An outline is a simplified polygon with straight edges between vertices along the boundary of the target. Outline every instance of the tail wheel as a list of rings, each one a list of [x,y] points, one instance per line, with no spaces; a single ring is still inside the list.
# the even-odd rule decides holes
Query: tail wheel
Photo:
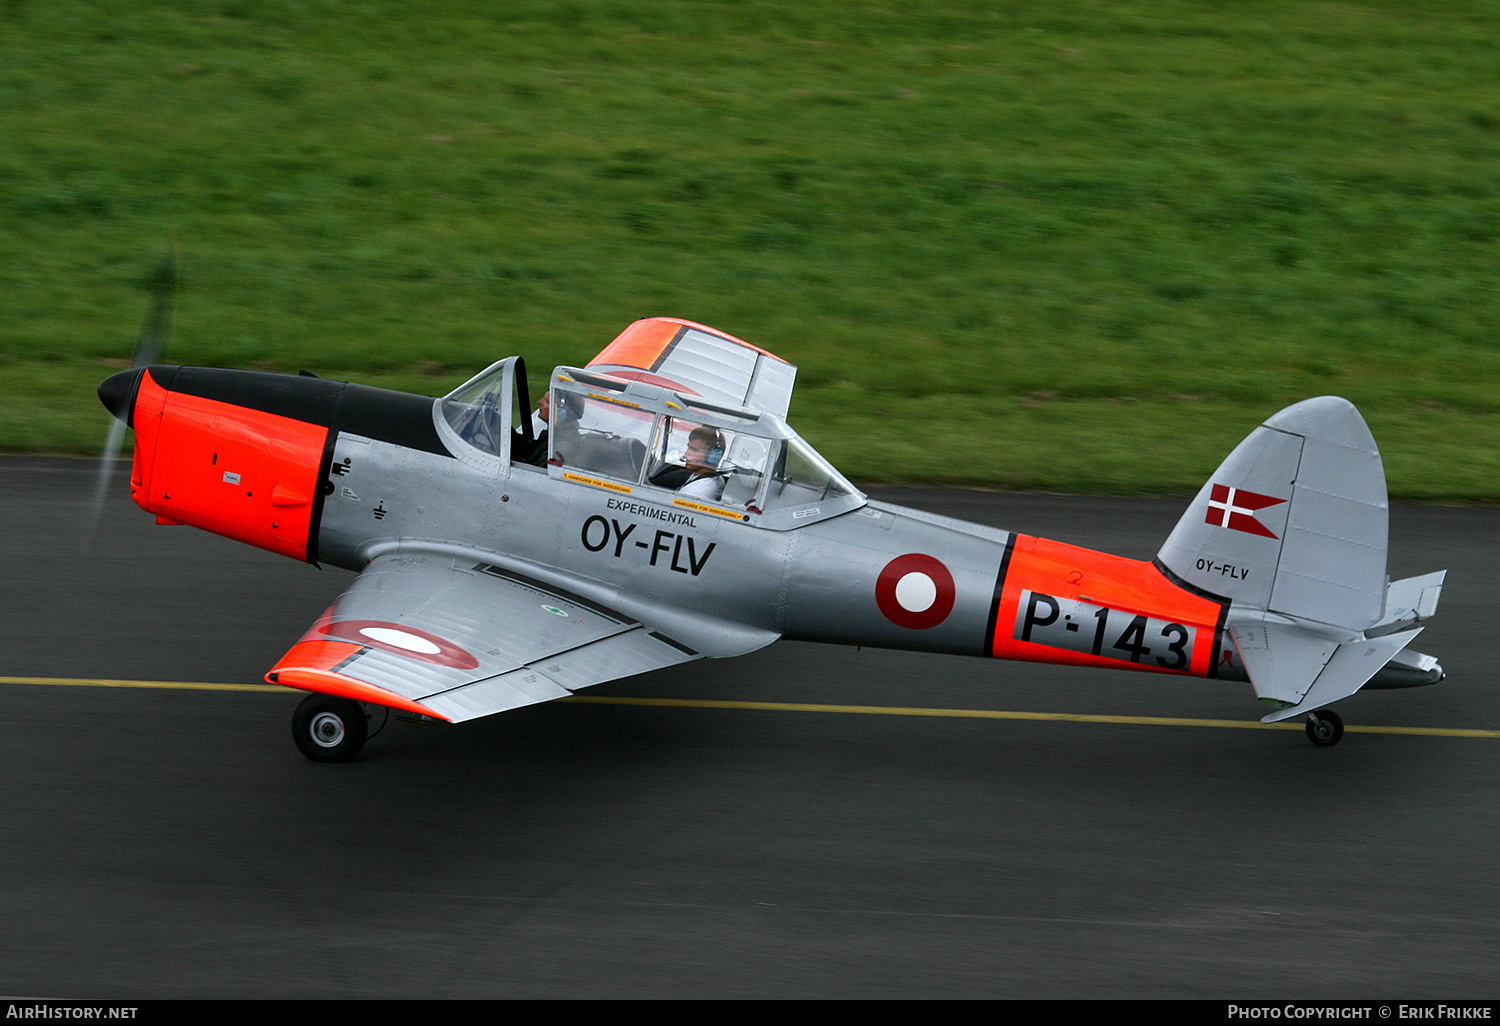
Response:
[[[1309,715],[1306,727],[1307,737],[1315,746],[1328,747],[1337,744],[1344,734],[1344,726],[1341,717],[1331,710],[1323,709]]]
[[[310,760],[320,762],[339,762],[352,760],[361,750],[367,738],[368,724],[363,707],[357,702],[321,694],[310,694],[300,703],[293,716],[292,729],[294,740],[300,751]]]

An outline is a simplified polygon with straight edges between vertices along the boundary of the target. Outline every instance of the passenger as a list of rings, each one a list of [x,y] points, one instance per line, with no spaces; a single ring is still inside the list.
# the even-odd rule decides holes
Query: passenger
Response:
[[[723,435],[713,427],[701,426],[690,432],[684,458],[685,466],[668,466],[652,475],[651,482],[661,487],[673,488],[683,495],[717,501],[725,489],[726,474],[718,469],[723,458],[725,447]]]

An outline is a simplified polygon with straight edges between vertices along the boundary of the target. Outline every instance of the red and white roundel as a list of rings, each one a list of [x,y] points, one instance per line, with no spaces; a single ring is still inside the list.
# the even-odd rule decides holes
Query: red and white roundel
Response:
[[[889,562],[881,572],[876,583],[876,599],[881,612],[896,625],[912,629],[927,629],[942,623],[951,612],[955,604],[956,590],[952,575],[943,563],[925,554],[912,553],[897,557]]]
[[[479,665],[478,660],[462,648],[436,635],[416,627],[389,622],[366,620],[345,620],[318,625],[321,633],[434,664],[461,669],[473,669]]]

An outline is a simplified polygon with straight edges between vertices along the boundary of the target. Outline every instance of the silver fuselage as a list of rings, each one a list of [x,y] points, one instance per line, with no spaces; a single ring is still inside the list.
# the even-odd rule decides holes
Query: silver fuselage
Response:
[[[358,571],[378,552],[405,545],[465,554],[487,553],[502,565],[546,578],[550,570],[591,583],[608,594],[639,597],[797,639],[984,655],[997,582],[1010,533],[873,501],[833,517],[782,531],[676,506],[671,491],[636,487],[629,495],[565,479],[543,467],[440,455],[342,433],[335,443],[332,465],[341,469],[323,505],[317,548],[318,560]],[[913,552],[933,554],[953,571],[953,612],[932,628],[916,630],[896,625],[881,612],[870,582],[896,557]]]

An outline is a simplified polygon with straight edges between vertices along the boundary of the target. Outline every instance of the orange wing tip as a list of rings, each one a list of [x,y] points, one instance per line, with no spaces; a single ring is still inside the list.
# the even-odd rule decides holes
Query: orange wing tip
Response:
[[[450,722],[451,718],[387,690],[344,675],[308,667],[275,668],[265,676],[266,682],[298,689],[327,694],[356,701],[382,705]]]
[[[335,640],[324,637],[316,637],[308,635],[292,647],[272,669],[272,673],[286,668],[303,668],[335,672],[340,664],[361,651],[362,646],[352,641]],[[315,625],[315,631],[324,626],[328,619],[328,612]]]

